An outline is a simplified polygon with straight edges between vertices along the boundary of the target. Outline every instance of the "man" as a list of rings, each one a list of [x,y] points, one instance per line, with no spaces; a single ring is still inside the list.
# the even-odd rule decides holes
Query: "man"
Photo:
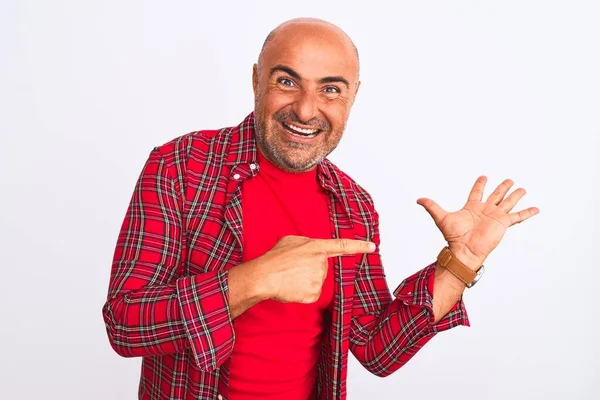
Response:
[[[121,356],[144,356],[139,393],[140,399],[345,399],[348,350],[372,373],[385,377],[399,368],[438,332],[460,325],[469,325],[461,294],[481,276],[481,265],[509,227],[538,213],[536,208],[510,213],[525,191],[521,188],[506,196],[513,183],[507,179],[482,203],[485,177],[478,178],[462,211],[447,213],[430,199],[419,199],[449,243],[437,261],[405,280],[390,296],[379,254],[378,216],[368,193],[325,158],[338,144],[360,85],[358,55],[350,38],[337,27],[320,20],[302,19],[283,23],[269,35],[253,71],[255,110],[238,127],[189,133],[153,150],[140,176],[117,242],[107,302],[103,311],[110,343]]]

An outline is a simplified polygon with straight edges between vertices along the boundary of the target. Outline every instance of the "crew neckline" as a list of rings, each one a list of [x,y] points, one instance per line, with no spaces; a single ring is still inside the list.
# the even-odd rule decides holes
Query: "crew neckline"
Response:
[[[257,150],[258,156],[258,160],[260,167],[260,173],[265,174],[269,176],[278,180],[284,179],[288,180],[312,182],[317,183],[317,169],[315,166],[312,170],[303,172],[291,172],[285,171],[275,165],[263,155],[259,148]]]

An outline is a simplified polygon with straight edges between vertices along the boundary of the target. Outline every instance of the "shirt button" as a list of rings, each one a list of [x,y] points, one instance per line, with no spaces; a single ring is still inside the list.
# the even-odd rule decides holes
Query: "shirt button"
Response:
[[[220,393],[217,398],[219,399],[217,400],[223,400],[223,397]]]
[[[254,163],[251,163],[253,164],[249,164],[251,165],[249,166],[251,170],[255,170],[257,167],[258,166]]]
[[[236,180],[240,179],[240,174],[237,174],[237,173],[233,175],[233,178]]]

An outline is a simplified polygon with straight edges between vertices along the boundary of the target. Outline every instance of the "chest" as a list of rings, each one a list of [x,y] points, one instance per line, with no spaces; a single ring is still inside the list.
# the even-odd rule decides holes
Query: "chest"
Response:
[[[226,269],[258,256],[273,246],[280,237],[291,234],[320,238],[336,238],[367,239],[367,232],[363,223],[353,223],[353,213],[338,195],[326,190],[321,191],[317,194],[303,195],[295,190],[271,195],[260,195],[263,189],[248,193],[247,189],[260,184],[260,180],[253,180],[257,173],[250,165],[242,165],[232,168],[222,167],[212,178],[190,179],[185,190],[184,227],[184,273],[190,275]],[[351,296],[355,273],[363,257],[346,256],[331,258],[332,263],[335,293]],[[267,224],[269,229],[262,231]]]
[[[330,185],[324,194],[325,205],[307,208],[302,212],[297,213],[282,225],[278,224],[276,229],[267,235],[267,239],[261,239],[260,230],[265,223],[281,222],[281,215],[290,211],[286,204],[296,204],[299,208],[306,199],[298,197],[296,202],[281,202],[275,199],[261,201],[260,196],[248,199],[243,192],[242,183],[256,176],[256,169],[247,164],[232,168],[222,168],[215,172],[215,177],[203,178],[201,173],[195,173],[196,178],[189,180],[185,190],[184,225],[184,273],[189,275],[221,270],[230,268],[261,252],[261,247],[270,248],[280,236],[290,232],[334,238],[366,239],[370,236],[367,224],[361,219],[364,214],[359,204],[352,208],[342,195],[334,193],[335,185]],[[364,258],[360,256],[331,257],[331,273],[332,296],[329,328],[322,339],[322,354],[327,355],[319,368],[321,381],[328,382],[328,393],[339,393],[345,380],[347,357],[349,346],[348,338],[355,291],[354,280]],[[256,249],[255,255],[244,251],[251,246]],[[319,222],[317,228],[310,222],[316,218]],[[255,240],[263,243],[258,246],[252,244]],[[227,385],[227,378],[222,381]],[[224,377],[229,375],[225,370]]]

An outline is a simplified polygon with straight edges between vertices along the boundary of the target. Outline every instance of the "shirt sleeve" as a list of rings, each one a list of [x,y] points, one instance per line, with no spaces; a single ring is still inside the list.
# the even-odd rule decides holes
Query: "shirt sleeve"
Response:
[[[201,370],[214,370],[228,358],[233,347],[233,328],[229,312],[227,271],[215,272],[192,276],[184,276],[185,252],[182,209],[183,203],[178,186],[158,147],[150,155],[139,177],[119,234],[113,260],[107,300],[103,308],[103,315],[110,343],[117,353],[126,357],[159,355],[179,352],[190,347]]]
[[[350,335],[350,350],[366,369],[378,376],[387,376],[406,364],[436,333],[461,325],[470,326],[464,303],[462,299],[438,322],[434,323],[433,298],[435,263],[431,264],[403,281],[394,292],[394,299],[390,294],[386,281],[379,251],[380,241],[378,227],[378,216],[374,211],[375,219],[372,241],[378,246],[374,253],[364,255],[360,270],[355,281],[355,297]]]

